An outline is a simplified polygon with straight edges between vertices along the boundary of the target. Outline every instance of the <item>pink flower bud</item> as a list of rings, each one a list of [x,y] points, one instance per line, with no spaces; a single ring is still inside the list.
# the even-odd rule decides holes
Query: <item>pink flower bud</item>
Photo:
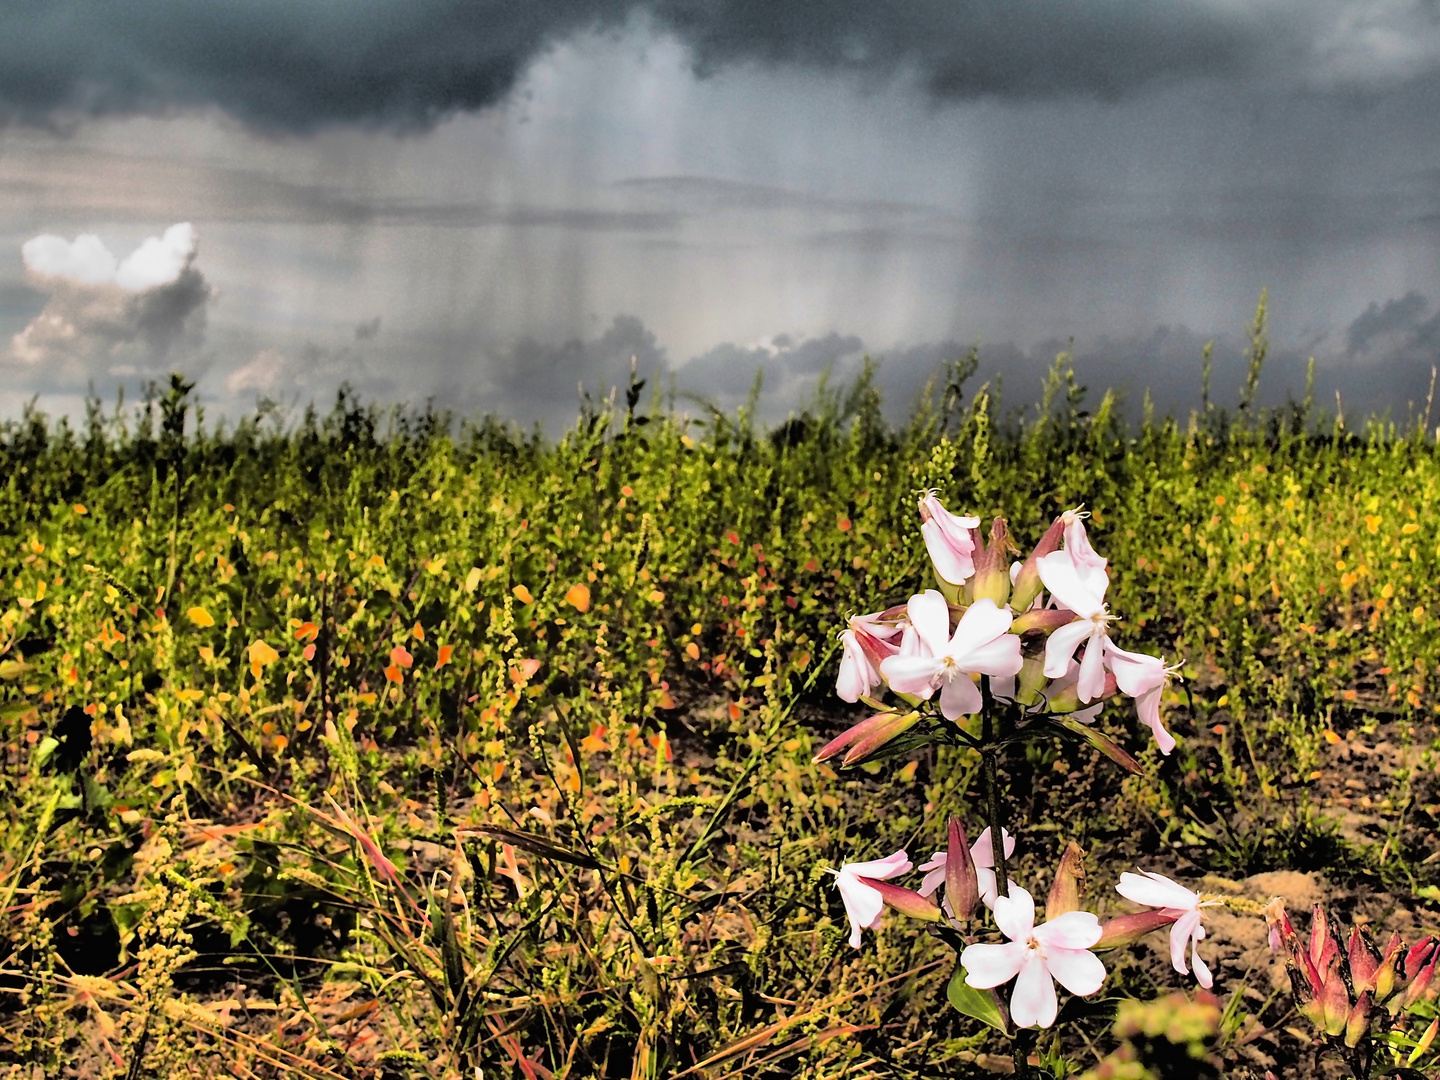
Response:
[[[975,574],[971,583],[975,600],[990,599],[998,606],[1004,606],[1010,597],[1011,585],[1009,574],[1009,554],[1011,546],[1006,523],[1003,518],[997,517],[992,522],[988,542],[978,545],[974,559]]]
[[[1086,876],[1083,850],[1073,841],[1068,841],[1063,852],[1047,899],[1046,920],[1052,921],[1067,913],[1081,909],[1081,902],[1085,887]]]
[[[1058,550],[1065,531],[1065,520],[1063,516],[1056,518],[1022,565],[1013,585],[1011,593],[1011,605],[1013,610],[1022,611],[1029,608],[1043,588],[1038,569],[1038,559]]]
[[[918,893],[880,879],[857,876],[859,881],[879,893],[885,905],[902,914],[923,921],[934,922],[943,920],[943,913],[937,905]]]
[[[945,891],[953,916],[962,922],[969,920],[980,897],[977,872],[962,824],[956,816],[948,820],[945,872]]]
[[[1344,1045],[1353,1049],[1368,1035],[1373,1007],[1373,995],[1368,991],[1360,993],[1350,1012],[1344,1031]]]
[[[1167,913],[1164,909],[1151,909],[1117,917],[1103,924],[1101,938],[1091,949],[1098,951],[1117,948],[1133,944],[1149,933],[1174,924],[1179,915]]]
[[[1324,1016],[1324,1029],[1328,1035],[1339,1037],[1345,1032],[1349,1019],[1351,1004],[1348,992],[1343,980],[1336,971],[1327,981],[1322,988],[1318,998]]]

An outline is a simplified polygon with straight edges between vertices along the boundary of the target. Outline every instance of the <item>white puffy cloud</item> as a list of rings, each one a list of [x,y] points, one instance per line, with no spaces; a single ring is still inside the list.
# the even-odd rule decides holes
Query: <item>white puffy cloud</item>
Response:
[[[70,241],[47,233],[22,244],[22,256],[31,285],[50,293],[44,308],[12,341],[0,359],[10,375],[37,384],[34,389],[79,386],[97,377],[156,374],[181,350],[196,350],[203,340],[207,305],[217,294],[196,265],[197,235],[191,223],[177,223],[160,236],[148,238],[123,261],[116,258],[97,235],[83,234]],[[186,366],[194,367],[194,356],[188,356]]]

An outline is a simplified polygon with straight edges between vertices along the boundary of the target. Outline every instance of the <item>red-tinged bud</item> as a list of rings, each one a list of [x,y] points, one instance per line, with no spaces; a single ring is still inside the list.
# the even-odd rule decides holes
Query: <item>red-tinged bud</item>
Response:
[[[1018,611],[1028,609],[1043,588],[1038,569],[1038,560],[1059,549],[1064,533],[1065,523],[1063,518],[1058,516],[1023,563],[1012,588],[1011,597],[1012,609]]]
[[[857,741],[888,723],[898,714],[892,710],[885,710],[865,719],[847,729],[828,743],[814,756],[813,761],[819,763],[826,761],[838,755]]]
[[[1299,968],[1292,964],[1288,966],[1287,970],[1291,980],[1292,992],[1298,1012],[1318,1030],[1323,1031],[1325,1027],[1324,1012],[1321,1003],[1314,990],[1309,986],[1308,981]]]
[[[974,558],[975,574],[971,582],[974,600],[990,599],[998,606],[1004,606],[1010,598],[1009,555],[1012,548],[1005,520],[997,516],[992,522],[989,539],[983,546],[978,546]]]
[[[857,876],[857,880],[877,891],[886,905],[896,911],[911,918],[929,922],[942,921],[943,913],[937,905],[925,897],[913,891],[880,879]]]
[[[1073,683],[1057,693],[1047,697],[1046,712],[1057,715],[1069,714],[1095,702],[1081,702],[1078,692],[1078,683]],[[1103,688],[1096,701],[1103,701],[1115,695],[1119,691],[1114,673],[1106,671]]]
[[[1074,613],[1063,607],[1053,609],[1033,609],[1017,615],[1012,623],[1011,632],[1018,634],[1033,632],[1048,634],[1076,620]]]
[[[1094,951],[1102,951],[1127,946],[1136,942],[1149,933],[1168,926],[1177,921],[1178,916],[1166,914],[1163,909],[1151,909],[1117,917],[1102,924],[1102,934],[1096,944],[1090,947]]]
[[[979,889],[976,869],[962,824],[958,818],[952,817],[948,820],[947,837],[945,891],[954,918],[963,922],[970,919],[979,900]]]
[[[1440,954],[1432,954],[1431,958],[1425,966],[1421,968],[1405,989],[1404,1000],[1404,1008],[1408,1009],[1418,1002],[1435,996],[1431,989],[1436,971],[1437,961],[1440,961]]]
[[[1406,951],[1403,964],[1401,970],[1406,980],[1413,979],[1425,964],[1435,953],[1437,949],[1437,944],[1434,937],[1428,936],[1419,940]]]
[[[851,744],[842,762],[844,767],[849,767],[859,764],[873,756],[896,738],[905,733],[921,719],[922,714],[916,710],[911,712],[890,714],[890,721],[866,733]]]
[[[1338,928],[1333,924],[1321,904],[1317,903],[1313,910],[1310,931],[1309,953],[1312,963],[1321,976],[1328,980],[1330,969],[1338,963],[1340,952]]]
[[[1373,997],[1370,991],[1360,993],[1350,1012],[1344,1031],[1344,1045],[1353,1049],[1365,1038],[1369,1031],[1373,1006]]]
[[[1400,979],[1400,969],[1403,963],[1403,953],[1399,945],[1399,936],[1397,932],[1388,945],[1375,974],[1374,981],[1374,996],[1377,1003],[1384,1003],[1390,1000],[1396,991],[1403,988]]]
[[[1042,690],[1047,680],[1044,675],[1044,652],[1038,655],[1026,655],[1022,657],[1022,668],[1017,678],[1016,701],[1025,706],[1031,706],[1040,700]]]
[[[1327,980],[1318,996],[1324,1018],[1324,1029],[1329,1036],[1339,1037],[1344,1033],[1349,1019],[1351,1003],[1346,986],[1338,973]]]
[[[1440,1032],[1440,1017],[1436,1017],[1431,1023],[1419,1040],[1407,1059],[1406,1065],[1412,1067],[1430,1050]]]
[[[1354,927],[1351,932],[1348,944],[1348,960],[1353,992],[1357,994],[1375,990],[1376,986],[1376,979],[1381,963],[1381,956],[1366,930],[1360,927]]]
[[[1069,912],[1080,910],[1086,882],[1086,872],[1084,866],[1084,851],[1073,841],[1068,841],[1063,852],[1047,899],[1045,920],[1053,920]]]

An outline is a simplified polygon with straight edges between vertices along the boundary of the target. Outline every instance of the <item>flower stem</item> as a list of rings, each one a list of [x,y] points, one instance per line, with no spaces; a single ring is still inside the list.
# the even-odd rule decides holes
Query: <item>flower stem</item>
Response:
[[[1001,896],[1008,896],[1008,869],[1006,863],[1003,825],[1000,807],[997,755],[993,747],[981,751],[983,773],[987,799],[988,823],[990,828],[997,894]],[[990,721],[987,715],[985,722],[987,729]]]

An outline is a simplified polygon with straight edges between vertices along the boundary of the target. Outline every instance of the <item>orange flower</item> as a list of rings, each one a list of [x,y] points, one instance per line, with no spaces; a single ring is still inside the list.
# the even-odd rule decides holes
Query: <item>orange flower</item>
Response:
[[[398,645],[389,653],[390,665],[399,668],[410,668],[413,664],[413,656],[405,649],[403,645]]]
[[[451,660],[454,647],[450,645],[443,645],[438,648],[437,657],[435,668],[438,669],[448,664]]]

